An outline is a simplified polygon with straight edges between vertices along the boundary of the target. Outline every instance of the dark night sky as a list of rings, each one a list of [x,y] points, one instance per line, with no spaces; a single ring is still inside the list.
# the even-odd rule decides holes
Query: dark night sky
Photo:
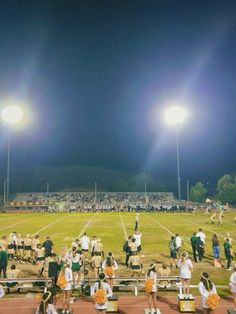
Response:
[[[126,171],[138,171],[148,170],[153,174],[169,175],[176,172],[175,132],[163,123],[162,112],[165,104],[172,100],[186,104],[189,111],[189,118],[180,131],[181,175],[183,179],[211,181],[212,178],[236,170],[236,125],[235,121],[236,107],[236,1],[179,0],[145,1],[133,0],[61,1],[7,1],[1,0],[0,5],[0,96],[2,105],[9,96],[25,101],[32,116],[28,125],[14,133],[12,140],[12,156],[15,166],[84,164]],[[1,126],[0,155],[1,167],[5,166],[6,150],[6,128]]]

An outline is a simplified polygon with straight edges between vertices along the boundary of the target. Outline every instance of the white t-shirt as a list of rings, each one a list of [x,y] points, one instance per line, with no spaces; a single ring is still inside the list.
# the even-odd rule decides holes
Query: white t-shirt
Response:
[[[191,270],[189,270],[193,268],[193,267],[192,263],[190,259],[188,259],[185,261],[183,263],[181,259],[179,259],[178,264],[178,266],[180,270],[180,277],[184,279],[190,279],[191,277]]]
[[[139,234],[134,234],[133,237],[135,240],[136,245],[139,246],[141,245],[141,240],[142,234],[141,233]]]
[[[198,232],[197,232],[196,236],[199,237],[200,237],[201,241],[205,244],[206,235],[201,231],[200,231]]]
[[[176,244],[176,247],[177,249],[181,247],[182,243],[182,240],[180,236],[176,236],[175,240]]]
[[[230,285],[229,283],[230,287],[230,291],[234,293],[236,293],[236,271],[232,273],[230,277]]]
[[[86,236],[83,236],[80,240],[82,250],[88,250],[89,248],[90,239]]]

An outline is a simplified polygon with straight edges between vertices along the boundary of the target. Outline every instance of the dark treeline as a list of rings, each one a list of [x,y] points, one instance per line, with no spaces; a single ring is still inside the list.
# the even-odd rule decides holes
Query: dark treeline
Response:
[[[46,191],[47,182],[49,181],[50,191],[94,191],[95,182],[97,182],[98,191],[135,192],[144,192],[145,188],[145,181],[148,192],[166,192],[164,191],[176,192],[176,179],[166,178],[158,178],[142,173],[136,174],[132,173],[122,172],[95,167],[72,165],[74,166],[46,167],[22,168],[14,169],[11,174],[10,185],[11,193],[20,192],[42,192]]]

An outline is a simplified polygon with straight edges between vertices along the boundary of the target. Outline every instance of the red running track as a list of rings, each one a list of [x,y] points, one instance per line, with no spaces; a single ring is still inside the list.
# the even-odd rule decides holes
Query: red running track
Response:
[[[8,299],[10,298],[0,299],[0,314],[33,314],[39,302],[33,299],[20,298],[16,298]],[[136,296],[138,297],[130,296],[120,296],[119,299],[119,314],[144,314],[144,310],[147,306],[147,298],[144,296]],[[177,297],[171,296],[159,296],[157,300],[158,302],[158,306],[162,314],[170,314],[179,313],[178,308],[178,304]],[[96,312],[94,309],[93,303],[91,299],[86,299],[77,301],[70,306],[73,310],[73,314],[95,314]],[[231,297],[224,299],[221,298],[220,303],[216,311],[216,314],[225,314],[227,308],[233,308],[233,301]],[[196,297],[195,301],[196,307],[196,313],[202,313],[201,308],[201,302],[200,297]],[[56,308],[60,308],[60,302],[56,303]]]

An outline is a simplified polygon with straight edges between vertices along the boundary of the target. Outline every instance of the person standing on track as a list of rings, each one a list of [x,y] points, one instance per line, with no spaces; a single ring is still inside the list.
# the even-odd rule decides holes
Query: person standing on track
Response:
[[[111,297],[112,297],[112,290],[108,283],[105,282],[106,277],[105,273],[100,273],[98,277],[98,282],[95,283],[91,288],[91,296],[93,296],[95,300],[95,307],[97,314],[105,314],[108,307],[108,298]]]
[[[155,310],[153,313],[154,314],[160,314],[160,312],[158,308],[157,307],[157,299],[156,301],[157,295],[157,275],[155,267],[156,267],[156,264],[150,264],[150,265],[146,274],[145,288],[148,294],[148,307],[149,311],[148,314],[151,314],[152,306],[152,304]]]
[[[231,274],[230,279],[230,285],[229,283],[231,293],[233,297],[234,303],[234,309],[236,312],[236,263],[234,266],[234,272]]]
[[[61,271],[63,272],[66,280],[66,286],[63,288],[62,289],[63,293],[62,304],[63,309],[62,312],[64,314],[64,313],[69,314],[70,312],[70,297],[72,288],[73,276],[72,271],[69,265],[70,265],[70,260],[68,259],[69,260],[65,260],[64,265]]]
[[[207,300],[208,296],[213,294],[217,294],[217,291],[215,286],[209,278],[209,277],[208,273],[204,272],[202,273],[201,274],[201,279],[199,285],[199,291],[201,295],[202,299],[203,314],[215,314],[215,309],[210,308],[207,304]]]

